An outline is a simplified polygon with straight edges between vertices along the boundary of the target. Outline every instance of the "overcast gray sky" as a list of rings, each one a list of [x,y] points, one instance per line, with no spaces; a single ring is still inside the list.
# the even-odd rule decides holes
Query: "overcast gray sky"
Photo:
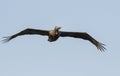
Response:
[[[120,43],[119,45],[120,39],[120,34],[119,36],[120,30],[120,1],[118,0],[1,0],[0,3],[0,10],[1,8],[0,17],[0,40],[4,39],[1,37],[12,35],[26,28],[45,29],[53,29],[55,25],[61,26],[63,28],[60,30],[73,31],[80,31],[89,33],[92,36],[99,41],[105,44],[107,49],[105,52],[101,52],[96,49],[96,47],[89,42],[81,39],[67,38],[59,38],[56,42],[50,43],[47,41],[47,37],[40,36],[36,35],[32,36],[24,36],[18,37],[9,42],[4,44],[1,41],[0,46],[0,76],[120,76]]]

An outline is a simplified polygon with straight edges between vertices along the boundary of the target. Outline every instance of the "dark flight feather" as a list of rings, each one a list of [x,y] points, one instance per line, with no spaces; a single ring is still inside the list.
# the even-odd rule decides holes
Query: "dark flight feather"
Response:
[[[48,31],[46,30],[41,30],[33,29],[27,28],[29,29],[26,29],[18,33],[11,36],[5,37],[3,38],[7,38],[2,41],[7,42],[18,36],[25,35],[33,35],[33,34],[46,35],[47,36],[48,35]]]
[[[103,51],[107,48],[104,47],[105,44],[101,43],[96,40],[91,36],[87,33],[83,32],[70,32],[60,31],[60,36],[63,37],[70,37],[79,38],[90,41],[90,42],[94,44],[97,48],[98,49],[101,51]]]

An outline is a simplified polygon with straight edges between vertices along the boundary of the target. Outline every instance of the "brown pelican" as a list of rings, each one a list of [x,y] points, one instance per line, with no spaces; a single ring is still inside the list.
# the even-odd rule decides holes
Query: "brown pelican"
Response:
[[[48,36],[48,41],[51,42],[55,41],[60,37],[70,37],[79,38],[90,41],[90,42],[94,44],[97,48],[98,49],[101,51],[104,51],[106,48],[102,45],[105,45],[101,43],[96,40],[91,36],[87,33],[85,32],[73,32],[59,31],[61,28],[62,27],[54,26],[56,27],[52,30],[42,30],[38,29],[40,30],[36,29],[31,29],[29,28],[15,34],[11,36],[7,37],[4,38],[7,38],[3,41],[7,42],[18,36],[25,35],[31,35],[35,34]]]

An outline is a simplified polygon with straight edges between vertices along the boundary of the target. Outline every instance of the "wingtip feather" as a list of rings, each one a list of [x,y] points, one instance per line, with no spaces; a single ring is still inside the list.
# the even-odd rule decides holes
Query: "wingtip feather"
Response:
[[[5,38],[1,41],[4,43],[8,42],[12,39],[11,36],[6,36],[8,37],[2,37]]]
[[[107,49],[103,46],[107,46],[105,44],[98,42],[98,45],[96,46],[98,50],[101,50],[99,51],[103,52]]]

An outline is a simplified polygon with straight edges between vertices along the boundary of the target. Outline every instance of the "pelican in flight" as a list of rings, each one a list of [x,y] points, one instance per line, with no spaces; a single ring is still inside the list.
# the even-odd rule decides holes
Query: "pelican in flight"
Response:
[[[61,28],[62,27],[54,26],[56,27],[52,30],[48,30],[34,29],[28,28],[24,30],[22,30],[22,31],[17,33],[13,35],[8,37],[3,37],[6,38],[4,41],[7,42],[19,36],[24,35],[32,35],[36,34],[39,35],[48,36],[48,41],[50,42],[54,42],[55,41],[60,37],[68,37],[79,38],[90,41],[90,42],[96,46],[98,50],[103,51],[107,48],[104,47],[104,44],[101,43],[96,40],[91,36],[87,33],[85,32],[73,32],[59,31]]]

